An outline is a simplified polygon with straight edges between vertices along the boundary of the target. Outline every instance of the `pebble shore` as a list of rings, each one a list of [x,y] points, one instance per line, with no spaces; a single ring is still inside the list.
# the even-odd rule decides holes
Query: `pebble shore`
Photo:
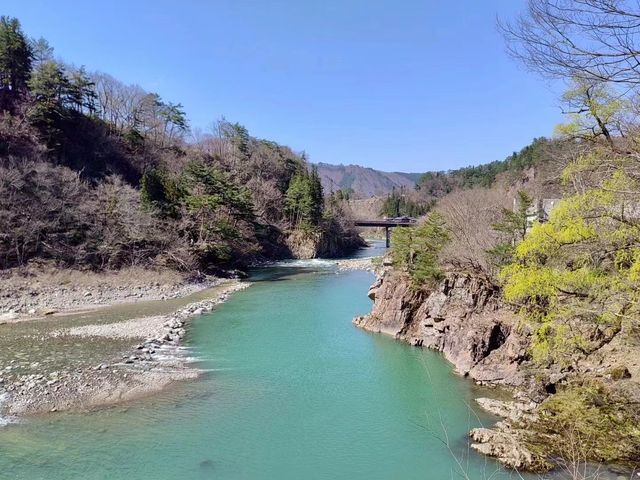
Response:
[[[359,259],[352,259],[338,260],[336,263],[338,267],[338,270],[345,271],[352,271],[359,270],[374,271],[375,267],[373,262],[373,258],[361,258]]]
[[[189,319],[208,312],[227,299],[231,293],[246,288],[249,284],[236,281],[227,281],[220,285],[212,297],[188,305],[169,315],[137,318],[106,324],[91,324],[51,332],[52,336],[76,336],[83,341],[98,341],[102,339],[121,338],[130,339],[131,347],[119,358],[107,358],[94,365],[75,369],[72,365],[67,369],[24,375],[13,374],[13,365],[0,366],[0,413],[5,419],[25,415],[68,410],[80,410],[122,402],[145,396],[161,390],[176,382],[198,377],[200,372],[191,366],[188,351],[181,345]],[[36,371],[39,365],[31,365]]]

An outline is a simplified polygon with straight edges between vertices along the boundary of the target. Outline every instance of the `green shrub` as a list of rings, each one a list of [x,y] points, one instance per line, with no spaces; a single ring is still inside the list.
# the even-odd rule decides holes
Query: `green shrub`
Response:
[[[551,452],[559,453],[563,456],[571,455],[577,456],[583,461],[606,462],[633,462],[640,458],[640,413],[634,404],[599,381],[586,381],[583,383],[566,386],[548,399],[541,406],[539,419],[531,426],[536,432],[544,434],[546,448]]]
[[[421,226],[413,227],[401,227],[395,228],[392,237],[392,245],[391,254],[394,266],[407,271],[415,287],[430,283],[437,282],[443,278],[443,272],[439,263],[439,254],[449,239],[449,234],[443,218],[438,212],[432,212]]]

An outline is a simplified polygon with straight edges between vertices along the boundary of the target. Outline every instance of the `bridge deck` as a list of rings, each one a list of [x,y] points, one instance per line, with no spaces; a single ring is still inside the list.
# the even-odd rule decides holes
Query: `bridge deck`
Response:
[[[416,226],[416,223],[411,221],[389,220],[377,220],[355,220],[354,222],[356,226],[371,227],[396,227],[398,226],[405,227]]]
[[[411,227],[416,225],[415,220],[387,219],[366,219],[362,220],[355,220],[354,223],[356,226],[367,227],[385,227],[386,247],[389,248],[390,246],[390,240],[391,242],[390,232],[391,228],[396,227]]]

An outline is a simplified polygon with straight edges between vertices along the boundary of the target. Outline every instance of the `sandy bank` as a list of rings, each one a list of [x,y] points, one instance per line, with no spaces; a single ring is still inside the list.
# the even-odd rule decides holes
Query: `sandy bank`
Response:
[[[52,269],[41,271],[34,268],[13,269],[0,274],[0,323],[20,321],[72,311],[91,310],[107,306],[139,301],[162,300],[183,297],[202,289],[217,284],[221,280],[211,277],[196,282],[185,279],[183,275],[171,270],[154,270],[132,267],[117,271],[96,273],[73,270],[62,270]]]

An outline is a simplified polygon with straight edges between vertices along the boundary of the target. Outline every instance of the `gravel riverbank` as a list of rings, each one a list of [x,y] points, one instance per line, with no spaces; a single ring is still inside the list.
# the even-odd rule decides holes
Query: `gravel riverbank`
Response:
[[[188,350],[181,345],[187,323],[191,317],[208,312],[234,292],[250,285],[234,280],[221,281],[217,279],[198,285],[207,289],[199,293],[197,300],[180,307],[172,313],[123,319],[120,313],[126,306],[122,305],[115,316],[108,307],[61,317],[37,318],[0,326],[14,336],[1,341],[14,343],[6,347],[16,348],[15,343],[19,343],[19,359],[5,356],[0,367],[0,413],[5,419],[25,415],[66,410],[80,410],[122,402],[146,396],[166,388],[176,382],[195,378],[201,373],[191,366]],[[183,289],[171,290],[170,294],[174,299],[181,291],[186,295],[198,290],[197,285],[185,285]],[[157,295],[158,291],[151,287],[144,292],[153,292],[141,300]],[[73,300],[57,304],[76,307]],[[47,345],[61,350],[47,353]],[[153,309],[153,302],[148,302],[147,308]],[[56,357],[56,362],[48,361],[51,356]],[[159,307],[167,302],[157,301]],[[40,348],[32,348],[37,341]],[[104,301],[108,295],[98,297]],[[109,298],[128,298],[123,296]]]

